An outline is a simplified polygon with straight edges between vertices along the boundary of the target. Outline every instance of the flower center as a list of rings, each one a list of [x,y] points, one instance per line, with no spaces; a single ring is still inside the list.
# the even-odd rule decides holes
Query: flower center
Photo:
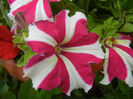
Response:
[[[106,43],[106,44],[108,47],[112,47],[112,41],[111,40],[107,40]]]
[[[115,40],[111,37],[109,37],[105,39],[103,44],[104,44],[105,47],[112,47],[113,45],[113,41]]]
[[[56,46],[55,49],[56,56],[57,55],[61,53],[61,49],[60,46]]]

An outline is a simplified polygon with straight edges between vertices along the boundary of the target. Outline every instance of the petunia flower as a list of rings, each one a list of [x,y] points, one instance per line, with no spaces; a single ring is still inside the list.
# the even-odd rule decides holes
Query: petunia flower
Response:
[[[26,39],[27,43],[32,49],[35,52],[39,54],[34,56],[29,60],[29,61],[27,65],[24,68],[24,75],[31,78],[33,83],[33,87],[36,89],[40,88],[46,90],[50,90],[59,86],[61,87],[62,91],[68,95],[70,95],[71,91],[75,89],[82,88],[87,92],[92,86],[93,84],[94,79],[94,75],[89,64],[90,63],[99,63],[104,58],[104,54],[102,51],[101,46],[99,43],[99,38],[97,34],[93,33],[88,33],[87,24],[87,20],[84,14],[80,12],[75,12],[77,13],[73,16],[69,17],[68,15],[69,11],[65,10],[62,10],[55,18],[55,22],[43,21],[39,21],[29,26],[29,35]]]
[[[106,51],[105,61],[104,68],[104,78],[101,82],[102,84],[106,84],[106,85],[110,83],[114,77],[116,77],[121,80],[125,81],[129,86],[133,86],[133,79],[132,75],[133,65],[133,49],[130,48],[129,45],[131,41],[130,37],[128,36],[122,35],[120,36],[116,39],[110,37],[105,39],[104,44]]]
[[[9,29],[4,26],[0,25],[0,59],[4,59],[7,60],[15,58],[18,54],[19,53],[19,49],[16,47],[14,45],[12,41],[12,39],[13,41],[12,36],[9,30],[7,30]]]
[[[52,16],[51,9],[49,3],[49,1],[53,2],[57,1],[61,1],[59,0],[8,0],[8,2],[10,6],[10,13],[7,15],[11,18],[10,19],[14,20],[14,17],[17,12],[23,12],[24,15],[27,23],[28,25],[33,22],[40,20],[52,20]]]

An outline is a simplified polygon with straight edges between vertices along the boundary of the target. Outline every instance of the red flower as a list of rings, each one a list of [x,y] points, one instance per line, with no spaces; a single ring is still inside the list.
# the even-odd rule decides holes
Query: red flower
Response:
[[[12,35],[8,29],[7,27],[0,25],[0,59],[6,59],[7,60],[15,58],[18,54],[19,53],[19,49],[16,47],[14,45],[12,41],[13,40]]]

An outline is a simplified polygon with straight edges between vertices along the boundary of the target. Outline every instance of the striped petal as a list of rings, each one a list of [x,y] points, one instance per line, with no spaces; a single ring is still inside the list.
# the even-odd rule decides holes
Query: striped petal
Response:
[[[122,36],[120,37],[116,40],[113,41],[114,46],[111,48],[106,48],[106,54],[104,68],[104,75],[105,75],[104,79],[100,82],[104,84],[109,84],[112,80],[115,76],[116,77],[121,80],[125,81],[130,87],[133,87],[133,81],[132,72],[131,72],[133,69],[133,62],[132,64],[133,58],[133,51],[129,46],[130,42],[130,38],[127,36]]]
[[[61,44],[65,44],[69,42],[71,42],[71,43],[76,41],[80,39],[88,34],[87,24],[87,20],[84,14],[80,12],[76,12],[75,15],[71,16],[72,17],[68,16],[69,11],[68,10],[65,10],[61,11],[57,16],[56,14],[56,18],[55,23],[57,24],[58,28],[59,29],[61,33],[60,32],[61,36],[61,41],[60,39]]]
[[[82,56],[83,54],[83,58],[85,54],[86,55],[88,56],[87,59],[89,60],[88,63],[100,63],[98,62],[102,61],[103,57],[104,59],[104,54],[101,48],[101,44],[100,46],[99,41],[95,42],[94,44],[86,45],[75,47],[70,47],[62,48],[63,51],[68,53],[69,51],[69,53],[78,54],[80,56]],[[93,59],[92,57],[93,55]]]
[[[59,67],[60,66],[55,64],[58,64],[58,58],[54,55],[48,57],[36,55],[30,59],[27,65],[27,66],[24,67],[24,73],[25,75],[23,76],[29,77],[31,78],[33,83],[33,87],[36,89],[41,88],[49,90],[56,87],[60,84],[60,80],[59,75],[60,73],[58,69]]]
[[[34,24],[32,25],[30,25],[29,28],[29,36],[26,38],[25,39],[27,43],[32,49],[33,51],[40,54],[44,54],[48,52],[50,52],[54,53],[54,48],[56,45],[57,44],[54,38],[49,35],[47,31],[46,32],[42,31]]]
[[[27,23],[29,24],[36,21],[41,20],[52,20],[52,16],[51,9],[49,3],[49,1],[47,0],[8,0],[8,1],[10,5],[10,13],[7,15],[13,20],[16,13],[19,12],[23,12]]]
[[[78,62],[73,59],[71,60],[65,56],[61,55],[60,56],[64,63],[68,72],[69,78],[69,83],[67,83],[61,82],[61,83],[65,89],[66,90],[67,90],[66,94],[69,95],[70,95],[71,91],[75,89],[82,88],[86,91],[84,92],[88,92],[88,91],[92,86],[93,81],[94,79],[94,75],[91,70],[91,67],[88,66],[84,64],[82,68],[82,65],[78,64],[80,65],[78,65],[74,63]],[[77,65],[77,67],[73,66],[76,65]],[[66,85],[67,84],[69,85]],[[70,89],[67,89],[68,88]]]

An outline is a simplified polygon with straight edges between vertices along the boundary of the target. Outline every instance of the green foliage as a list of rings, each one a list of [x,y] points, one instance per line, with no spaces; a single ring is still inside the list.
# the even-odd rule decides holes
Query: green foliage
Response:
[[[113,20],[113,17],[108,18],[107,20],[105,20],[103,24],[98,24],[90,31],[96,33],[101,37],[101,41],[102,41],[107,37],[111,37],[109,36],[116,37],[119,35],[116,33],[119,29],[120,27],[120,22],[116,20]]]
[[[36,55],[36,53],[32,51],[30,47],[26,44],[25,39],[24,41],[25,35],[24,34],[26,32],[22,32],[22,35],[24,35],[24,36],[20,36],[15,35],[13,36],[15,39],[13,41],[15,45],[18,45],[18,48],[23,51],[24,51],[23,55],[20,55],[22,56],[18,59],[17,63],[17,66],[20,67],[25,66],[30,58],[32,58],[32,56]]]

